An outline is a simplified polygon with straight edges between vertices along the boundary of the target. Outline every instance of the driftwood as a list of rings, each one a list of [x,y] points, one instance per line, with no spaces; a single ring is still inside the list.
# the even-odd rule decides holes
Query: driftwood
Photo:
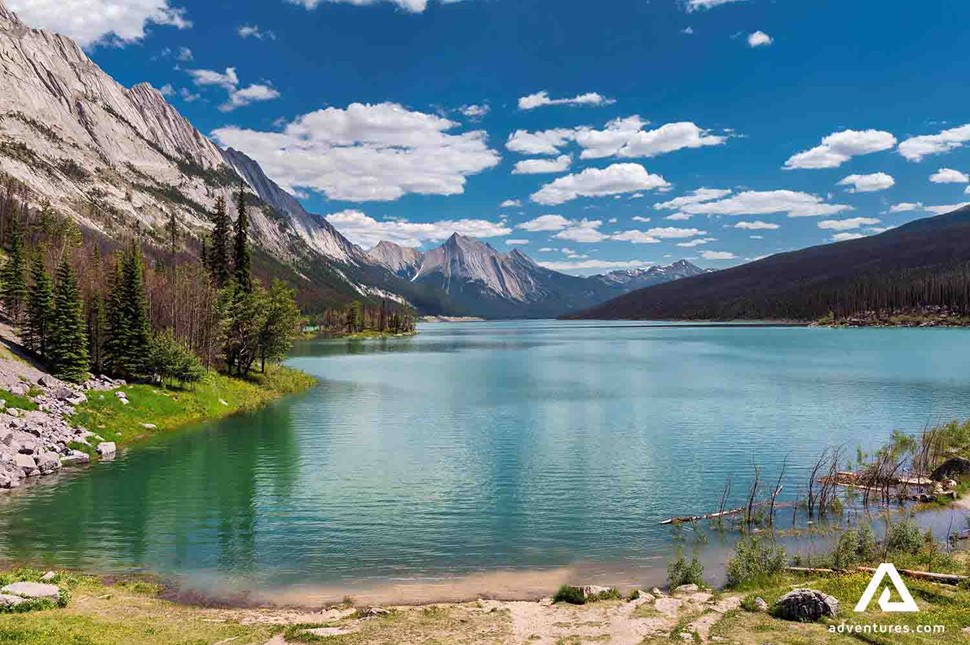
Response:
[[[769,500],[763,501],[737,508],[702,515],[692,516],[683,516],[671,518],[660,522],[660,525],[674,525],[686,523],[691,523],[704,520],[711,520],[740,514],[748,512],[752,509],[772,505],[777,497],[781,492],[783,487],[779,486]],[[785,508],[785,504],[779,505],[775,504],[773,508]]]
[[[966,576],[953,574],[944,574],[903,569],[897,571],[904,576],[943,584],[954,585],[958,585],[966,581],[970,580],[970,576]],[[857,570],[868,573],[875,573],[876,569],[868,567],[858,567]]]
[[[785,570],[789,572],[808,574],[832,574],[837,573],[835,569],[823,568],[799,567],[786,567]]]

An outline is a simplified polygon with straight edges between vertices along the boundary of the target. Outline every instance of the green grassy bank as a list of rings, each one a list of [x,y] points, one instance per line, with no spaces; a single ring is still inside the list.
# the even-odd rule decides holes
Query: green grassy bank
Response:
[[[111,441],[123,446],[192,424],[219,419],[241,412],[254,410],[274,400],[309,389],[317,383],[314,378],[300,371],[280,366],[268,367],[265,374],[255,374],[247,379],[234,378],[213,372],[208,373],[201,382],[183,389],[137,384],[106,392],[89,392],[88,401],[78,407],[71,421],[88,429]],[[118,395],[118,391],[126,393],[128,404],[124,403]]]

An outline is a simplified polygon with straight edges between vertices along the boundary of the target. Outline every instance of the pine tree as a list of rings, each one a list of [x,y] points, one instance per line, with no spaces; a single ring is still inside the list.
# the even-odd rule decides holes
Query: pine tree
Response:
[[[234,278],[241,288],[247,291],[252,288],[251,271],[251,257],[248,242],[248,233],[249,225],[244,187],[240,186],[237,201],[237,217],[235,229],[233,260],[233,266]]]
[[[116,269],[115,276],[107,304],[108,335],[105,345],[105,363],[108,370],[114,374],[127,378],[144,378],[150,348],[150,336],[146,297],[143,280],[144,265],[141,253],[137,245],[133,244],[123,253]]]
[[[173,256],[177,253],[178,249],[180,235],[179,228],[179,224],[177,216],[174,210],[169,213],[169,218],[166,224],[166,231],[169,253]]]
[[[96,293],[89,297],[87,309],[87,326],[88,352],[92,371],[96,373],[102,373],[104,369],[104,347],[107,330],[107,321],[104,302],[100,294]]]
[[[53,299],[51,279],[44,265],[42,256],[39,252],[34,254],[31,269],[31,284],[28,291],[26,318],[22,332],[23,340],[26,348],[41,357],[47,357],[48,337],[49,328],[53,310]]]
[[[25,301],[28,295],[25,274],[22,233],[18,218],[14,216],[11,221],[10,246],[7,262],[0,273],[0,280],[2,280],[2,299],[4,307],[8,315],[15,323],[19,323],[22,315]]]
[[[227,212],[225,198],[219,197],[216,202],[216,207],[213,216],[214,226],[209,247],[207,251],[207,263],[216,286],[220,288],[226,285],[231,276],[231,264],[229,240],[231,223]]]
[[[82,306],[75,275],[66,259],[63,259],[57,271],[54,292],[54,307],[48,337],[47,360],[53,374],[61,379],[77,383],[83,382],[89,367],[89,359]]]

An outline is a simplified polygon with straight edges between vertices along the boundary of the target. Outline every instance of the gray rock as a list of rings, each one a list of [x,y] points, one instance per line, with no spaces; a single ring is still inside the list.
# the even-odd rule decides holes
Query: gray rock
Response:
[[[26,599],[19,596],[12,595],[8,594],[0,594],[0,607],[12,607],[20,604],[27,601]]]
[[[53,396],[59,401],[72,405],[79,405],[87,400],[87,397],[82,393],[77,392],[67,387],[60,387],[54,391]]]
[[[953,457],[945,462],[934,470],[930,476],[931,479],[938,482],[946,480],[958,479],[970,475],[970,460],[962,457]]]
[[[116,444],[113,442],[102,442],[97,445],[96,450],[102,459],[108,459],[113,458],[116,454]]]
[[[754,599],[754,604],[757,610],[757,611],[767,613],[769,610],[769,605],[762,597],[758,597]]]
[[[47,583],[51,582],[56,579],[57,575],[55,571],[48,571],[41,577],[41,581]]]
[[[674,594],[688,594],[697,593],[699,589],[698,585],[694,584],[686,584],[677,587],[671,591]]]
[[[28,476],[39,473],[36,463],[31,455],[18,454],[14,456],[15,461],[15,465],[19,468]]]
[[[14,437],[13,433],[8,431],[8,432],[3,433],[2,437],[0,437],[0,442],[4,445],[9,446],[12,444]]]
[[[90,462],[90,456],[82,451],[76,450],[72,450],[66,455],[60,458],[61,465],[68,466],[86,464]]]
[[[26,455],[32,455],[37,452],[37,446],[35,442],[29,441],[25,441],[19,445],[18,453]]]
[[[33,582],[16,582],[0,588],[0,593],[18,596],[23,598],[38,599],[58,600],[60,596],[60,589],[55,585]]]
[[[49,474],[60,469],[61,463],[56,454],[49,452],[45,452],[39,454],[35,459],[38,468],[41,474]]]
[[[837,616],[839,612],[839,604],[837,599],[818,591],[810,589],[796,589],[784,595],[774,605],[774,615],[785,620],[800,622],[817,622],[824,618]]]
[[[598,586],[594,585],[588,585],[581,588],[584,598],[588,600],[593,599],[593,600],[597,599],[611,590],[609,587]]]
[[[26,395],[29,390],[29,386],[25,383],[21,382],[17,382],[9,386],[9,391],[14,394],[20,396]]]

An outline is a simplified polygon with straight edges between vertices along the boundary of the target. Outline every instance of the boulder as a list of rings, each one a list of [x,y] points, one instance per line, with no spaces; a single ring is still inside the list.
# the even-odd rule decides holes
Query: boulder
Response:
[[[15,606],[27,601],[26,599],[19,596],[12,595],[8,594],[0,594],[0,607],[7,608]]]
[[[953,457],[946,461],[932,472],[930,476],[932,480],[939,482],[956,479],[970,475],[970,460],[962,457]]]
[[[48,571],[41,577],[41,581],[47,583],[51,582],[55,580],[57,576],[56,572],[52,571]]]
[[[754,604],[757,611],[767,613],[769,610],[769,605],[764,599],[760,597],[755,597]]]
[[[366,609],[358,611],[358,617],[364,619],[385,616],[391,614],[390,610],[380,607],[370,607]]]
[[[56,585],[33,582],[16,582],[0,588],[0,593],[12,595],[30,599],[44,599],[56,601],[60,598],[60,590]]]
[[[113,458],[116,454],[116,444],[113,442],[102,442],[97,445],[96,450],[102,459],[108,459]]]
[[[699,592],[699,587],[695,584],[684,584],[686,585],[681,585],[672,590],[672,594],[691,594]]]
[[[55,387],[57,384],[57,380],[52,377],[48,375],[44,375],[39,378],[37,382],[39,386],[49,388]]]
[[[62,465],[67,466],[86,464],[90,462],[90,456],[82,451],[76,450],[72,450],[60,459]]]
[[[27,394],[29,390],[29,386],[23,382],[18,382],[9,386],[9,391],[14,394],[19,396],[23,396]]]
[[[20,454],[14,455],[15,465],[23,471],[25,475],[30,476],[39,472],[35,460],[30,455]]]
[[[43,474],[49,474],[60,469],[61,463],[56,454],[49,452],[42,452],[35,459],[39,471]]]
[[[8,431],[2,434],[2,437],[0,437],[0,443],[6,446],[10,446],[12,444],[14,437],[13,433]]]
[[[839,612],[839,604],[837,599],[816,590],[808,589],[796,589],[784,595],[774,605],[774,615],[784,620],[800,622],[817,622],[824,618],[837,616]]]
[[[581,589],[584,599],[589,600],[595,600],[610,592],[612,588],[593,585],[582,586]]]
[[[75,406],[85,402],[87,398],[83,393],[77,392],[67,387],[60,387],[54,391],[53,396],[59,401]]]

